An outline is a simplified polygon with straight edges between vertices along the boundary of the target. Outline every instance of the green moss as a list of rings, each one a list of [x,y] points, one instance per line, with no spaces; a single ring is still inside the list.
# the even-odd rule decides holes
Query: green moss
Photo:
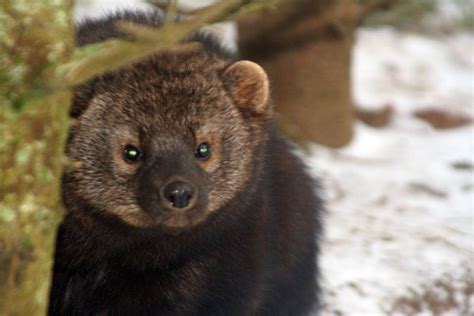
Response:
[[[0,204],[0,223],[4,225],[7,225],[11,223],[15,220],[16,215],[16,211],[13,208]]]
[[[422,18],[436,9],[437,0],[405,0],[403,1],[398,1],[386,11],[378,11],[371,14],[365,22],[366,25],[391,25],[400,28],[406,29],[415,28],[419,25]]]
[[[471,0],[451,0],[451,5],[458,8],[458,14],[452,16],[450,19],[441,21],[437,24],[436,21],[430,23],[426,23],[425,18],[434,13],[438,8],[439,4],[439,0],[406,0],[402,1],[393,1],[394,5],[390,6],[388,10],[374,12],[365,20],[365,25],[370,26],[389,25],[403,30],[429,32],[437,31],[440,32],[449,32],[463,30],[474,31],[474,2]]]
[[[458,27],[462,29],[464,29],[468,31],[474,31],[474,2],[471,0],[454,0],[452,1],[456,2],[459,7],[463,8],[462,13],[457,22]]]

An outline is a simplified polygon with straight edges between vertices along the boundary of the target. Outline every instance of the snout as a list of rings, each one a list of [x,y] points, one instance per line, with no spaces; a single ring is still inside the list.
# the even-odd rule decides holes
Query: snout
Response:
[[[210,213],[208,213],[208,193],[206,173],[198,166],[193,151],[193,147],[179,137],[180,134],[178,130],[174,135],[165,138],[164,133],[156,136],[148,145],[143,146],[143,151],[147,153],[147,158],[138,170],[138,181],[137,200],[142,210],[149,215],[154,224],[167,231],[176,230],[181,230],[192,227],[205,220]]]
[[[171,210],[180,211],[191,209],[195,206],[198,199],[198,191],[196,187],[191,183],[187,181],[183,180],[175,180],[170,182],[162,188],[161,193],[160,191],[163,208],[164,207]]]
[[[195,226],[205,220],[210,213],[207,212],[208,196],[206,188],[202,179],[192,174],[180,176],[163,176],[149,171],[143,173],[143,181],[139,190],[139,197],[138,201],[143,211],[149,214],[154,223],[169,232],[175,232]],[[163,177],[166,180],[162,181]]]

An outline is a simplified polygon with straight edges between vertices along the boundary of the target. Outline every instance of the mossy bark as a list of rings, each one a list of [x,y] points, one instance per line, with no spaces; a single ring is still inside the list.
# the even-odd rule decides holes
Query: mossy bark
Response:
[[[70,15],[72,11],[72,1],[68,0],[9,0],[0,2],[0,194],[0,315],[45,315],[50,281],[53,247],[56,229],[63,213],[59,199],[60,174],[64,162],[63,145],[67,131],[70,94],[65,90],[53,92],[52,87],[62,85],[62,75],[58,73],[58,66],[69,61],[73,48],[73,32]]]

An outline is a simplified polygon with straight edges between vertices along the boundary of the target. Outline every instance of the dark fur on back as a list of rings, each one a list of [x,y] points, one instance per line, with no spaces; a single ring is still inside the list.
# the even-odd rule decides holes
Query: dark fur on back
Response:
[[[236,58],[220,46],[212,36],[196,34],[190,40],[201,42],[201,49],[183,53],[161,53],[134,64],[96,78],[76,89],[70,116],[76,120],[70,131],[67,148],[68,158],[81,162],[77,168],[66,169],[63,181],[63,201],[68,212],[58,232],[49,315],[307,315],[319,305],[318,260],[322,205],[315,192],[316,184],[306,173],[303,163],[291,151],[291,145],[276,133],[271,115],[256,114],[246,109],[237,108],[228,91],[235,82],[226,80],[226,71]],[[165,217],[154,208],[160,203],[154,188],[163,185],[160,181],[176,175],[189,179],[196,185],[202,198],[188,215]],[[113,21],[123,19],[156,27],[161,25],[160,16],[125,13],[101,20],[86,22],[77,29],[77,45],[84,45],[123,35],[113,29]],[[120,162],[120,148],[131,142],[138,142],[148,154],[142,166],[132,166]],[[214,156],[208,162],[197,162],[188,154],[201,139],[212,142]]]
[[[127,34],[121,32],[114,27],[115,22],[122,20],[157,28],[162,26],[163,17],[161,12],[157,11],[146,13],[134,13],[126,11],[124,12],[119,12],[99,20],[95,19],[87,19],[77,26],[76,37],[76,45],[81,46],[96,43],[115,38],[128,38]],[[210,33],[201,31],[192,34],[186,41],[196,41],[202,43],[204,47],[209,53],[216,54],[225,59],[232,60],[237,58],[236,54],[227,49]]]

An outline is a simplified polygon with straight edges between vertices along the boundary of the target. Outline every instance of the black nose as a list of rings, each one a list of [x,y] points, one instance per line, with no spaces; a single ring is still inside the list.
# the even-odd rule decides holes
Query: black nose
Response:
[[[194,187],[189,183],[181,181],[176,181],[169,184],[165,187],[163,191],[163,195],[167,203],[173,208],[181,209],[189,206],[195,203],[195,191]]]

